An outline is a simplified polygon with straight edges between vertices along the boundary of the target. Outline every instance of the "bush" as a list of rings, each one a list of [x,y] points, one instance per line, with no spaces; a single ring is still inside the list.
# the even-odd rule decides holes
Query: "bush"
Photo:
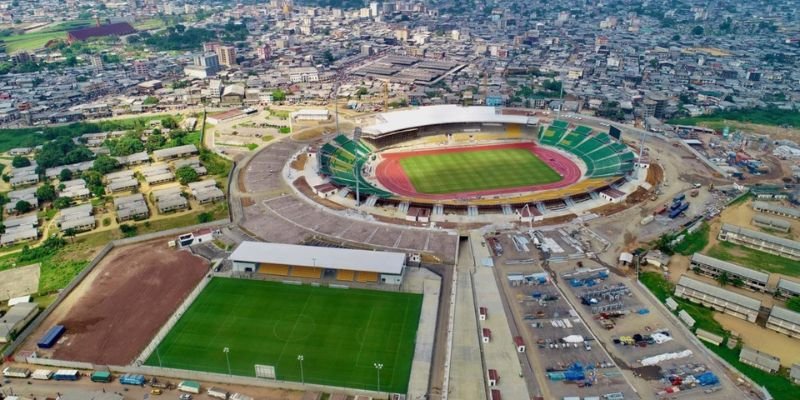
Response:
[[[205,223],[210,222],[213,220],[213,216],[211,213],[207,212],[202,212],[204,213],[200,213],[197,217],[198,223]]]
[[[123,236],[127,238],[136,236],[137,234],[137,227],[133,225],[123,224],[121,224],[119,228],[123,235]]]
[[[111,222],[111,219],[108,217],[104,218],[103,217],[102,224],[104,226],[110,226]]]

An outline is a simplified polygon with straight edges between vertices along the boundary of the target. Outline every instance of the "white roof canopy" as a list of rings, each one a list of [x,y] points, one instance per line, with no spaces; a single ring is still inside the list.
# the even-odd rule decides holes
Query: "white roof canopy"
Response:
[[[228,258],[235,262],[261,263],[323,268],[330,269],[340,269],[364,272],[371,272],[401,275],[406,257],[404,253],[359,250],[298,245],[245,241],[240,244]]]

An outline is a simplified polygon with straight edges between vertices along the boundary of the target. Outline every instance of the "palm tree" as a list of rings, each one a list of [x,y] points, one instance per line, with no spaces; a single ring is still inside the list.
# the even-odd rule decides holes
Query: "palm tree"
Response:
[[[727,285],[730,281],[730,278],[727,272],[724,271],[717,277],[717,281],[723,286]]]

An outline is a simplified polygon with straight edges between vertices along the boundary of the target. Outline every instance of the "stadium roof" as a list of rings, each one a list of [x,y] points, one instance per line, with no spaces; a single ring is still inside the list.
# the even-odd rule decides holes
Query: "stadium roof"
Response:
[[[480,106],[466,107],[455,105],[440,105],[436,106],[421,107],[415,109],[383,113],[376,116],[376,124],[363,128],[363,133],[367,135],[378,136],[388,133],[423,126],[459,123],[506,123],[527,124],[532,120],[539,121],[534,117],[503,114],[496,107]]]
[[[800,250],[800,242],[795,241],[755,231],[726,223],[722,225],[722,230],[737,234],[771,243],[795,250]]]
[[[800,326],[800,313],[795,312],[778,306],[774,306],[770,314],[770,318],[773,317],[789,322],[796,325]]]
[[[235,262],[264,263],[274,264],[348,270],[364,272],[372,272],[398,275],[402,273],[406,257],[404,253],[372,251],[310,246],[245,241],[240,244],[228,258]]]
[[[752,310],[760,311],[761,301],[712,285],[699,281],[695,280],[683,275],[678,282],[678,286],[682,286],[705,294],[711,296],[733,303]]]
[[[695,253],[691,258],[691,261],[707,265],[737,275],[759,282],[767,283],[769,276],[769,274],[753,270],[739,265],[714,258],[699,253]]]

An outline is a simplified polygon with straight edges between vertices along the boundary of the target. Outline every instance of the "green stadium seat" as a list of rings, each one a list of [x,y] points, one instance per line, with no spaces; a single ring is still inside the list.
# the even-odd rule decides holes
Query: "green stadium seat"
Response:
[[[574,129],[574,132],[585,136],[590,134],[591,132],[592,134],[592,129],[589,127],[583,126],[579,126]]]

